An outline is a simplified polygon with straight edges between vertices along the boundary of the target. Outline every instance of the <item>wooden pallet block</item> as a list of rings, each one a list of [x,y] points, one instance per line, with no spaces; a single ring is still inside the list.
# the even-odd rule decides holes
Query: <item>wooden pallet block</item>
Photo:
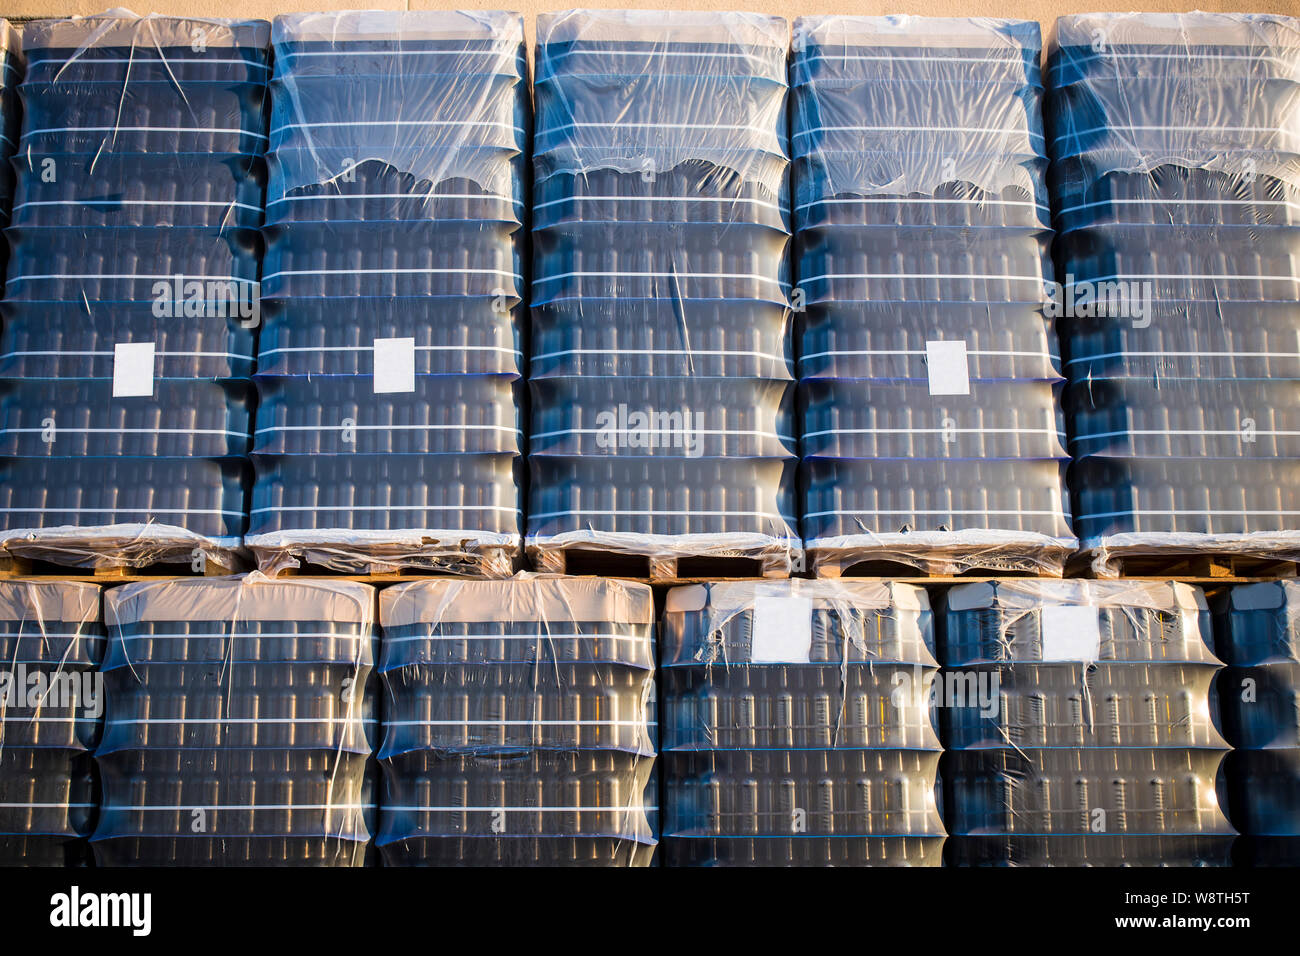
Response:
[[[32,576],[33,572],[32,563],[26,559],[8,554],[0,554],[0,579],[9,579]]]

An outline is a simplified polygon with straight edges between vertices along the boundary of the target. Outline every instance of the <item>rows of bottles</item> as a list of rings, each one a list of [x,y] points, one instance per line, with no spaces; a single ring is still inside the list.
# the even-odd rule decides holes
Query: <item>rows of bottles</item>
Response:
[[[14,865],[369,865],[1165,865],[1294,864],[1300,861],[1300,583],[1238,584],[1213,595],[1175,582],[1007,580],[956,585],[938,593],[887,581],[734,581],[681,586],[667,592],[659,630],[649,585],[592,577],[522,576],[502,581],[437,578],[386,587],[321,579],[277,580],[259,577],[155,579],[108,589],[84,582],[0,582],[0,861]]]
[[[511,13],[355,12],[279,16],[273,23],[134,16],[121,12],[0,30],[0,143],[14,171],[0,354],[0,545],[11,555],[77,565],[184,563],[251,554],[266,571],[301,561],[355,571],[420,566],[504,577],[529,551],[543,568],[572,548],[663,558],[722,555],[757,558],[775,573],[885,559],[933,569],[1055,570],[1079,548],[1103,575],[1129,554],[1205,552],[1297,558],[1293,383],[1300,380],[1299,176],[1300,22],[1290,17],[1218,14],[1101,14],[1063,17],[1043,68],[1040,25],[1017,20],[807,17],[793,23],[753,13],[574,11],[538,17],[534,83],[528,84],[522,18]]]

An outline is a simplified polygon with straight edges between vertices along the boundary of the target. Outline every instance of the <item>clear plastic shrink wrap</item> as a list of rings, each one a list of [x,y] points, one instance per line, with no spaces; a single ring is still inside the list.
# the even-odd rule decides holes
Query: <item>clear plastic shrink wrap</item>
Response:
[[[264,22],[146,16],[118,10],[93,17],[32,22],[23,29],[27,71],[19,90],[24,113],[16,167],[15,203],[7,236],[11,251],[0,341],[0,544],[13,554],[79,566],[192,563],[201,555],[228,566],[245,530],[252,395],[251,376],[257,311],[269,26]]]
[[[938,667],[933,654],[933,623],[926,591],[910,585],[861,581],[794,581],[713,583],[674,588],[666,598],[662,662],[665,863],[674,866],[727,866],[940,865],[945,835],[937,800],[940,747],[930,699]]]
[[[98,670],[104,650],[104,630],[100,619],[99,588],[90,583],[0,581],[0,866],[54,866],[83,865],[90,859],[86,840],[93,828],[97,803],[91,754],[100,736],[105,702]]]
[[[1069,382],[1064,399],[1074,459],[1070,474],[1076,530],[1097,574],[1115,575],[1124,556],[1208,554],[1300,558],[1300,432],[1295,427],[1295,391],[1300,369],[1300,20],[1279,16],[1193,13],[1189,14],[1091,14],[1061,18],[1049,63],[1048,131],[1058,270],[1063,282],[1060,325]]]
[[[903,17],[809,17],[796,20],[791,74],[798,314],[803,538],[813,570],[830,577],[863,560],[907,563],[932,572],[955,573],[977,567],[1059,573],[1074,544],[1063,481],[1067,457],[1058,396],[1062,379],[1055,331],[1043,302],[1053,277],[1037,22]]]
[[[757,14],[699,12],[573,11],[539,15],[535,89],[537,120],[534,155],[529,548],[545,568],[562,568],[565,548],[617,551],[663,559],[696,556],[740,556],[761,559],[769,573],[786,573],[799,549],[794,496],[796,450],[789,316],[786,22]]]
[[[1236,748],[1226,762],[1229,816],[1242,834],[1235,847],[1239,864],[1300,866],[1300,584],[1296,580],[1237,585],[1218,595],[1213,603],[1219,655],[1227,665],[1218,682],[1226,738]]]
[[[424,581],[390,587],[379,594],[384,639],[380,670],[385,689],[384,740],[380,755],[385,783],[377,845],[387,865],[648,865],[657,837],[654,604],[649,586],[610,579],[522,575],[506,581]]]
[[[306,580],[278,582],[257,573],[246,577],[147,581],[105,591],[104,610],[109,640],[103,671],[108,703],[103,735],[94,756],[102,783],[102,802],[91,845],[98,865],[267,866],[358,866],[366,862],[375,822],[377,771],[372,754],[377,743],[379,695],[373,669],[379,639],[374,624],[375,589],[361,583]]]
[[[348,12],[277,16],[272,36],[275,55],[262,290],[265,326],[260,339],[257,385],[260,399],[254,447],[256,472],[247,542],[265,571],[308,561],[342,570],[418,566],[508,576],[522,545],[519,489],[523,447],[519,407],[522,353],[524,187],[529,104],[522,19],[506,12]]]
[[[942,775],[950,862],[961,865],[1183,866],[1228,864],[1235,833],[1219,804],[1220,765],[1228,748],[1220,734],[1213,681],[1221,665],[1210,649],[1210,614],[1202,591],[1182,583],[1023,580],[958,585],[948,590],[938,610],[944,704],[940,712],[945,751]]]

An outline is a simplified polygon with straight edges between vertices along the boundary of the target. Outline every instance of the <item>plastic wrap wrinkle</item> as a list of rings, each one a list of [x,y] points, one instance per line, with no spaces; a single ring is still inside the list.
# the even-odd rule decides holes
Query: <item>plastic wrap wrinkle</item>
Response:
[[[789,555],[793,560],[800,551],[800,538],[775,539],[770,535],[739,533],[707,533],[668,535],[593,531],[573,531],[549,535],[530,535],[525,539],[528,547],[567,548],[599,548],[617,552],[666,558],[695,556],[742,557]]]
[[[191,47],[197,39],[192,31],[196,28],[206,30],[203,41],[206,46],[229,46],[266,47],[269,39],[270,24],[261,20],[239,20],[215,18],[179,17],[152,13],[142,16],[124,8],[114,8],[101,14],[35,21],[24,26],[23,36],[26,49],[70,48],[79,53],[100,47],[135,46],[157,49],[170,46]]]
[[[520,620],[568,623],[586,620],[607,620],[612,623],[649,625],[654,622],[653,605],[644,586],[618,580],[580,577],[576,578],[521,572],[508,581],[454,581],[416,582],[387,588],[380,592],[380,606],[384,621],[391,626],[406,626],[414,624],[464,623]],[[535,582],[526,588],[519,582]]]
[[[1177,97],[1185,110],[1204,102],[1204,95],[1217,84],[1250,77],[1233,72],[1239,64],[1267,63],[1281,65],[1278,76],[1300,81],[1300,22],[1291,17],[1197,12],[1184,14],[1089,14],[1061,17],[1049,60],[1056,75],[1084,66],[1088,73],[1078,81],[1105,111],[1115,111],[1106,139],[1089,150],[1104,149],[1103,169],[1147,174],[1166,164],[1192,169],[1241,174],[1244,169],[1239,151],[1243,134],[1267,137],[1268,149],[1284,154],[1300,152],[1300,98],[1277,123],[1255,129],[1241,129],[1241,118],[1262,100],[1262,88],[1248,83],[1239,86],[1244,102],[1238,96],[1217,119],[1226,130],[1216,141],[1216,124],[1194,125],[1186,129],[1144,125],[1142,78],[1121,73],[1127,57],[1145,57],[1144,47],[1164,59],[1177,91],[1158,99],[1164,109]],[[1300,167],[1289,156],[1257,157],[1248,165],[1253,174],[1273,176],[1293,186],[1300,185]],[[1068,128],[1057,141],[1079,143],[1085,130]],[[1114,93],[1106,94],[1088,76],[1114,83]],[[1239,47],[1241,52],[1223,53],[1222,47]]]
[[[581,174],[602,168],[636,174],[646,172],[645,160],[652,155],[655,172],[669,171],[686,161],[706,160],[749,181],[759,182],[771,198],[781,196],[783,167],[766,164],[763,154],[784,158],[787,152],[777,130],[784,129],[786,22],[778,18],[742,13],[576,10],[537,17],[538,156],[552,173]],[[590,45],[594,58],[605,57],[606,76],[571,70],[566,63]],[[705,50],[725,46],[722,54],[705,52],[698,61],[672,50],[692,46]],[[616,98],[612,114],[603,112],[629,81],[635,94]],[[553,144],[546,138],[552,130],[564,135]],[[574,112],[583,104],[596,111],[589,115]],[[742,123],[727,123],[729,114],[746,118]],[[728,60],[737,64],[733,74],[725,72]]]
[[[1128,556],[1222,554],[1252,558],[1283,560],[1300,560],[1300,532],[1261,532],[1240,534],[1200,534],[1169,532],[1137,532],[1082,539],[1081,549],[1089,554],[1091,571],[1099,577],[1113,578],[1120,576],[1122,559]]]
[[[274,83],[279,84],[271,126],[271,150],[303,149],[315,164],[293,169],[282,163],[267,202],[271,205],[307,187],[347,182],[365,162],[380,162],[424,185],[409,194],[432,200],[444,182],[464,179],[491,194],[510,199],[513,193],[511,168],[500,160],[522,153],[525,129],[518,125],[516,101],[503,94],[519,83],[523,20],[510,13],[369,11],[284,15],[273,21],[272,42],[284,61]],[[336,110],[339,121],[325,124],[320,118],[320,98],[329,95],[337,77],[312,69],[306,52],[292,49],[298,44],[326,46],[310,54],[332,64],[351,56],[392,59],[380,75],[344,74],[363,99]],[[422,56],[421,44],[449,59],[456,73],[429,73],[430,63],[408,68],[404,58]],[[487,44],[472,55],[446,44]],[[494,148],[485,153],[472,148],[478,135]]]
[[[911,17],[800,17],[795,23],[795,152],[832,153],[835,158],[819,164],[828,179],[827,197],[930,196],[944,183],[962,182],[989,195],[987,199],[972,196],[967,202],[1031,202],[1041,196],[1033,174],[1021,165],[1047,153],[1040,117],[1041,81],[1027,66],[1036,61],[1042,45],[1036,21]],[[846,75],[831,77],[814,70],[811,64],[838,64]],[[852,107],[865,96],[876,105],[856,120]],[[891,76],[886,65],[897,59],[909,68],[906,76]],[[1022,69],[999,76],[996,66],[1018,64]],[[950,67],[962,70],[959,79],[937,71]],[[1023,194],[1014,199],[994,199],[1010,190]],[[810,150],[800,139],[817,136],[817,145]],[[917,50],[904,56],[893,51],[910,46]],[[873,125],[855,125],[864,119]]]
[[[241,552],[243,539],[237,536],[213,538],[197,534],[187,529],[162,523],[58,527],[5,530],[0,542],[10,554],[41,560],[51,560],[76,567],[145,567],[159,563],[176,563],[191,564],[197,553],[225,567],[232,566]]]

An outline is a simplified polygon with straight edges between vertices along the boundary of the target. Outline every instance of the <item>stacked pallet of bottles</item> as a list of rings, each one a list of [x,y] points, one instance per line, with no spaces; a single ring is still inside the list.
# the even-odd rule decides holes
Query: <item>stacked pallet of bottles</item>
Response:
[[[1038,23],[1006,20],[816,17],[796,20],[792,77],[797,276],[802,302],[799,408],[802,425],[803,536],[813,569],[830,577],[861,561],[891,561],[949,573],[976,567],[1059,572],[1074,543],[1064,494],[1065,438],[1057,398],[1061,379],[1055,334],[1042,299],[1052,278]]]
[[[23,34],[28,71],[19,89],[24,112],[19,150],[0,365],[0,540],[12,553],[79,566],[191,563],[208,556],[226,564],[244,532],[259,257],[269,26],[263,22],[144,17],[122,12],[93,17],[28,23]]]
[[[13,196],[14,176],[10,161],[15,152],[20,134],[21,108],[18,90],[25,69],[21,33],[8,21],[0,18],[0,227],[8,227]],[[2,275],[7,258],[7,244],[0,243],[0,275]]]
[[[87,840],[95,823],[96,797],[91,754],[102,728],[103,702],[97,671],[105,648],[98,587],[88,583],[0,582],[0,866],[51,866],[84,865],[89,859]]]
[[[522,544],[518,482],[522,445],[516,390],[523,371],[519,324],[523,298],[521,253],[528,98],[521,17],[507,13],[345,12],[276,17],[263,301],[266,320],[260,343],[257,383],[260,400],[254,450],[257,470],[247,543],[265,569],[306,561],[343,570],[420,566],[508,575]]]
[[[94,756],[102,783],[102,805],[91,842],[97,865],[282,866],[361,866],[366,860],[375,816],[373,749],[378,730],[376,680],[370,679],[377,648],[373,588],[356,582],[281,581],[235,577],[209,580],[198,578],[146,581],[106,591],[104,611],[109,641],[103,666],[107,711],[102,738]]]
[[[796,581],[726,582],[675,588],[667,595],[663,643],[665,863],[676,866],[940,865],[945,837],[936,795],[940,748],[930,700],[938,667],[933,654],[932,618],[925,590],[907,585],[877,582]]]
[[[740,555],[761,560],[768,574],[787,574],[800,545],[794,527],[795,449],[789,315],[785,20],[749,14],[575,11],[539,16],[536,61],[537,127],[534,156],[530,486],[528,548],[547,569],[564,570],[566,548],[624,552],[653,559]]]
[[[1197,554],[1300,558],[1300,352],[1300,171],[1300,21],[1285,17],[1197,13],[1182,15],[1102,14],[1062,18],[1049,66],[1053,196],[1055,209],[1069,384],[1064,401],[1075,462],[1070,476],[1077,530],[1098,574],[1112,574],[1125,556]]]
[[[1235,834],[1220,806],[1216,783],[1227,747],[1218,730],[1212,683],[1221,665],[1210,650],[1210,613],[1201,590],[1179,583],[1024,580],[962,585],[949,589],[939,610],[940,657],[943,667],[944,804],[951,862],[961,865],[1182,866],[1228,864]]]
[[[1217,597],[1214,608],[1219,655],[1228,666],[1220,676],[1219,689],[1225,735],[1235,749],[1226,762],[1229,815],[1242,834],[1236,845],[1238,861],[1247,865],[1300,865],[1300,584],[1292,580],[1239,585]]]
[[[396,586],[381,592],[380,613],[384,636],[380,670],[385,689],[385,737],[380,756],[385,782],[378,846],[386,865],[566,865],[611,866],[647,865],[653,858],[657,826],[653,597],[647,585],[596,578],[521,577],[505,581],[428,581]]]

